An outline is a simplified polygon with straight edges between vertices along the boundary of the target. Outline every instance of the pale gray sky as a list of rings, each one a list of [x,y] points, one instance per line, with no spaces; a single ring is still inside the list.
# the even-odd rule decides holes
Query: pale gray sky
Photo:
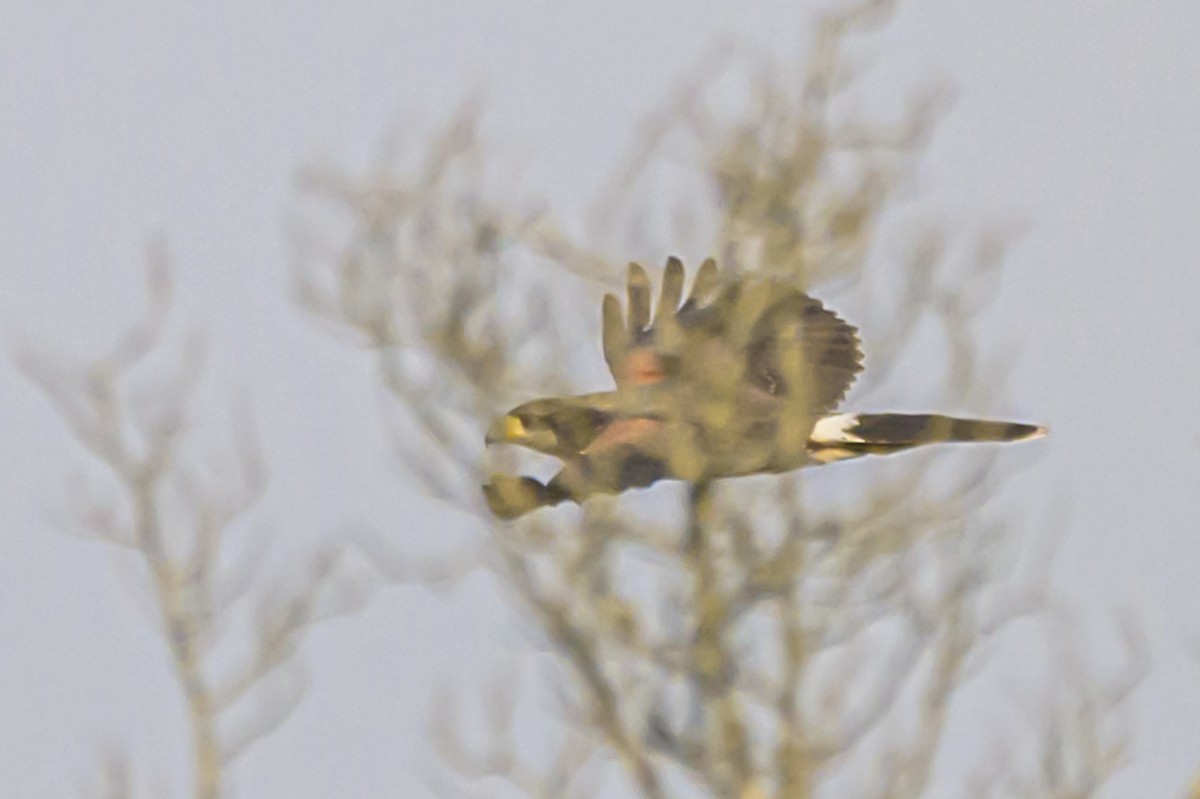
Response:
[[[302,552],[349,518],[366,518],[418,542],[428,508],[398,486],[397,468],[379,438],[370,366],[315,330],[287,300],[287,219],[296,168],[320,158],[360,167],[385,131],[410,119],[414,142],[473,90],[482,92],[496,151],[519,162],[524,182],[569,215],[576,214],[629,141],[633,124],[667,94],[714,38],[730,37],[783,59],[801,50],[810,9],[798,2],[685,3],[399,2],[271,3],[68,2],[10,7],[0,31],[0,308],[5,334],[85,353],[138,308],[144,243],[156,231],[168,239],[178,273],[181,310],[211,334],[214,393],[245,386],[259,408],[273,479],[264,512],[284,551]],[[1011,413],[1051,424],[1054,433],[1020,484],[1029,493],[1029,524],[1053,525],[1058,506],[1071,511],[1054,583],[1089,615],[1127,607],[1148,627],[1156,668],[1138,696],[1139,743],[1121,794],[1164,795],[1200,767],[1200,666],[1183,644],[1200,638],[1200,421],[1200,387],[1193,354],[1200,341],[1200,156],[1200,6],[1192,0],[931,0],[910,3],[877,41],[875,91],[885,103],[890,89],[926,79],[954,81],[960,98],[933,141],[920,181],[929,205],[967,222],[1007,213],[1031,222],[980,336],[1021,350],[1007,386]],[[137,578],[104,548],[55,533],[45,518],[80,456],[52,411],[6,360],[0,363],[0,643],[0,796],[66,796],[91,772],[106,741],[124,745],[138,765],[176,785],[186,762],[179,700],[160,643],[125,584]],[[388,591],[362,614],[320,629],[310,647],[311,689],[295,718],[250,754],[234,776],[240,797],[419,796],[425,710],[447,665],[469,654],[482,674],[507,635],[482,578],[447,599],[417,589]]]

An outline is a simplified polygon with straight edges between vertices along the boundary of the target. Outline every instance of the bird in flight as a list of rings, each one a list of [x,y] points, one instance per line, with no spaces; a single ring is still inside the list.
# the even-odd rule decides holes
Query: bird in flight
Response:
[[[652,316],[652,286],[646,271],[638,264],[629,265],[626,309],[614,295],[606,295],[602,307],[603,354],[616,385],[614,391],[537,399],[515,407],[488,427],[486,444],[516,444],[563,460],[562,470],[546,483],[527,476],[493,475],[483,491],[494,515],[512,519],[538,508],[649,485],[661,479],[700,481],[763,473],[776,473],[874,454],[888,454],[938,442],[1015,442],[1045,436],[1044,427],[1023,423],[956,418],[937,414],[835,413],[863,365],[857,329],[787,281],[758,275],[722,276],[711,258],[701,264],[685,299],[682,261],[671,257],[664,270],[659,298]]]

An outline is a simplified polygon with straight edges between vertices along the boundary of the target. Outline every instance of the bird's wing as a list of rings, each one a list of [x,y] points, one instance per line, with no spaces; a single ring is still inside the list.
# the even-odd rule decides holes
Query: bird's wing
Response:
[[[816,414],[830,411],[841,401],[862,367],[857,330],[810,296],[783,281],[755,276],[721,278],[711,258],[701,265],[686,300],[683,296],[685,272],[679,259],[670,258],[664,271],[659,301],[651,316],[652,285],[643,267],[631,263],[627,281],[627,317],[615,295],[606,296],[603,305],[603,350],[618,389],[683,380],[685,390],[710,394],[734,382],[741,391],[755,389],[777,397],[790,396]],[[796,368],[791,380],[785,379],[789,357]]]
[[[774,395],[792,396],[802,389],[807,396],[803,397],[804,406],[821,415],[833,410],[843,399],[862,368],[862,354],[856,329],[816,299],[795,289],[771,285],[769,290],[778,297],[755,321],[747,346],[747,372],[752,378],[764,384]],[[786,374],[789,370],[785,361],[789,357],[798,357],[804,366],[789,380]]]
[[[626,311],[622,310],[620,300],[613,294],[605,295],[602,306],[602,344],[605,358],[618,388],[656,383],[671,375],[674,360],[689,338],[694,340],[712,314],[710,304],[718,287],[718,276],[715,261],[707,259],[699,269],[686,300],[684,294],[685,271],[681,260],[671,257],[665,267],[657,306],[651,316],[652,284],[645,270],[639,264],[631,263],[628,270]]]

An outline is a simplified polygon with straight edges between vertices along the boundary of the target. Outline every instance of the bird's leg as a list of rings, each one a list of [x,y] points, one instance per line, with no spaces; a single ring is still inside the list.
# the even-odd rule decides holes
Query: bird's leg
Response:
[[[563,493],[560,487],[544,484],[533,477],[493,474],[488,483],[482,487],[488,506],[494,515],[503,519],[513,519],[539,508],[551,506],[570,498],[569,494]]]

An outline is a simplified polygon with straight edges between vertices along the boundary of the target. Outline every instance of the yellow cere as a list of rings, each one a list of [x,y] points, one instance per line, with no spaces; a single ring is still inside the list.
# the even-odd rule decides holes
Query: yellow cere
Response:
[[[510,415],[505,417],[505,435],[506,439],[515,439],[523,437],[527,434],[525,427],[519,418],[513,415]]]

